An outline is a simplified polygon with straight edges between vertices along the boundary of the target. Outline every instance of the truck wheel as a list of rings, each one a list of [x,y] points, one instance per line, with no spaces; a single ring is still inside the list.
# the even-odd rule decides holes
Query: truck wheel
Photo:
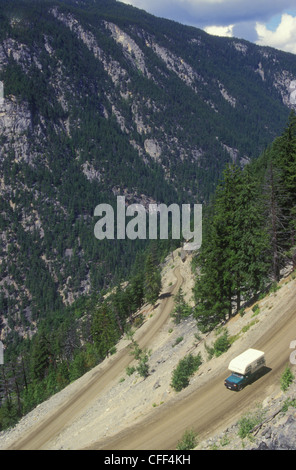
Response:
[[[241,391],[243,388],[243,386],[241,385],[238,386],[238,391]]]

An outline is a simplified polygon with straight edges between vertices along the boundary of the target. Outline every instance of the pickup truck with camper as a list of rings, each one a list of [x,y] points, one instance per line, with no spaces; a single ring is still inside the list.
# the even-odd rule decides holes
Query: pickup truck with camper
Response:
[[[230,361],[228,368],[231,372],[231,375],[225,379],[224,384],[228,389],[238,391],[242,390],[243,387],[249,383],[254,381],[259,375],[263,368],[266,364],[265,356],[264,352],[254,349],[250,348],[241,354]]]

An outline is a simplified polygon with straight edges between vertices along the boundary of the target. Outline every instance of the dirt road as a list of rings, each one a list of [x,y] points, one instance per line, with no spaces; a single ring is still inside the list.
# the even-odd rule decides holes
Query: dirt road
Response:
[[[196,378],[194,385],[171,397],[161,405],[151,410],[151,405],[148,413],[135,420],[133,416],[130,427],[124,427],[124,415],[115,415],[122,430],[115,435],[103,432],[97,436],[104,436],[86,448],[97,450],[109,449],[114,450],[165,450],[174,449],[186,429],[194,429],[201,440],[223,430],[249,409],[253,411],[257,403],[262,403],[265,397],[272,395],[285,366],[289,362],[290,344],[296,337],[296,285],[294,281],[265,302],[265,313],[262,313],[264,320],[247,335],[248,347],[254,347],[265,351],[268,369],[260,379],[240,392],[231,392],[224,387],[224,378],[228,375],[227,366],[228,362],[221,356],[218,360],[218,366],[212,367],[205,364],[205,375]],[[56,437],[60,435],[59,448],[67,447],[84,448],[92,441],[97,432],[95,425],[86,437],[78,419],[91,409],[91,404],[97,400],[102,401],[108,391],[113,389],[127,366],[133,361],[128,345],[124,345],[115,355],[83,377],[83,387],[75,385],[74,389],[58,407],[54,407],[39,424],[34,424],[17,440],[11,440],[10,449],[43,449],[52,448]],[[173,271],[178,281],[163,292],[158,309],[154,313],[135,334],[135,338],[142,348],[157,346],[160,338],[168,337],[167,329],[169,316],[173,307],[173,296],[184,282],[178,267]],[[253,318],[250,314],[246,323],[240,324],[240,320],[245,321],[245,316],[234,323],[240,328]],[[233,355],[233,349],[241,347],[239,341],[232,346],[229,352]],[[116,420],[110,429],[112,433],[116,430]],[[146,398],[148,392],[145,387],[141,390]],[[89,417],[92,423],[96,415],[90,413]],[[121,405],[124,410],[126,403],[125,396]],[[77,436],[73,444],[73,427]],[[187,282],[187,276],[184,271],[184,278]],[[63,441],[66,432],[68,437]]]
[[[130,354],[130,350],[127,345],[125,348],[115,355],[111,362],[95,371],[86,385],[61,406],[50,416],[41,423],[37,425],[24,437],[9,447],[9,450],[37,450],[46,448],[46,443],[58,434],[88,407],[101,394],[111,382],[121,375],[127,366],[131,363],[133,359]],[[174,304],[173,296],[176,294],[183,281],[179,268],[175,268],[174,273],[177,280],[175,284],[168,289],[160,296],[161,308],[158,314],[149,319],[149,328],[141,328],[135,333],[135,338],[142,349],[148,347],[155,337],[157,333],[168,320]]]
[[[252,346],[265,351],[267,363],[266,373],[254,383],[248,386],[240,392],[233,392],[226,389],[224,385],[224,379],[229,373],[226,366],[222,369],[202,386],[193,392],[182,397],[156,410],[145,419],[132,427],[125,430],[111,438],[99,441],[87,449],[135,450],[139,449],[150,450],[162,450],[175,449],[178,441],[186,429],[194,429],[202,440],[212,433],[224,429],[229,425],[242,413],[255,407],[256,403],[261,403],[275,383],[279,383],[280,377],[286,364],[288,364],[290,352],[289,346],[291,341],[296,339],[296,300],[295,295],[286,300],[285,297],[278,306],[281,312],[281,319],[261,336],[260,340]]]

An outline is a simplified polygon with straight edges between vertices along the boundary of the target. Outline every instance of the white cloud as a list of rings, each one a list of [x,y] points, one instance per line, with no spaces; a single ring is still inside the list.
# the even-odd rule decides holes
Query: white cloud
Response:
[[[296,18],[286,13],[282,15],[280,23],[274,32],[270,30],[264,24],[256,22],[256,30],[258,35],[258,39],[256,42],[256,44],[264,46],[270,46],[287,52],[291,52],[296,54]]]
[[[157,16],[171,19],[192,26],[203,29],[210,34],[221,36],[232,36],[246,39],[259,45],[270,46],[288,52],[296,53],[296,25],[295,0],[191,0],[120,0],[143,9]],[[281,16],[281,23],[275,28],[276,23]]]
[[[181,22],[186,21],[186,23],[195,24],[201,27],[205,27],[213,25],[225,26],[241,22],[259,21],[266,24],[271,17],[284,11],[290,8],[295,8],[295,0],[204,0],[120,0],[126,3],[131,4],[159,16],[174,19]]]
[[[227,26],[209,26],[205,28],[204,27],[205,32],[212,35],[219,36],[228,37],[232,37],[233,35],[233,31],[234,25],[231,25]]]

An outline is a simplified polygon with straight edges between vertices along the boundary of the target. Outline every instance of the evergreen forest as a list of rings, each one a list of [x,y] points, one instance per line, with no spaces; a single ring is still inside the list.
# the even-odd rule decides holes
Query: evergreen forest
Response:
[[[248,302],[269,289],[279,281],[281,269],[289,265],[296,270],[296,182],[296,114],[292,112],[285,130],[259,158],[242,169],[234,165],[228,165],[214,195],[205,209],[203,243],[192,263],[197,276],[194,288],[195,306],[193,312],[196,321],[197,331],[204,332],[209,331],[241,311]],[[9,353],[1,372],[1,388],[2,404],[0,412],[1,429],[11,426],[30,410],[102,361],[107,356],[115,352],[117,342],[133,325],[133,315],[146,302],[156,304],[161,288],[160,270],[162,261],[180,243],[152,242],[144,252],[138,254],[125,287],[120,284],[116,285],[108,296],[101,294],[82,298],[66,309],[54,311],[41,322],[37,334],[30,340],[22,341]],[[177,322],[189,315],[184,313],[182,291],[177,296],[174,317]]]
[[[289,83],[296,78],[296,63],[293,55],[233,38],[217,38],[198,29],[160,18],[115,0],[0,0],[0,80],[4,86],[4,100],[0,104],[0,225],[1,234],[0,293],[0,338],[4,345],[5,364],[0,366],[0,430],[6,429],[35,407],[115,352],[117,343],[135,324],[135,313],[146,303],[156,305],[161,289],[161,270],[165,257],[182,244],[183,240],[97,240],[94,235],[95,209],[98,204],[110,204],[116,211],[116,197],[124,194],[127,206],[134,203],[203,204],[203,245],[194,258],[193,268],[196,276],[193,312],[189,312],[180,291],[176,300],[175,323],[193,313],[198,331],[209,331],[243,309],[246,304],[279,280],[282,269],[289,265],[296,267],[296,118],[290,102]]]

